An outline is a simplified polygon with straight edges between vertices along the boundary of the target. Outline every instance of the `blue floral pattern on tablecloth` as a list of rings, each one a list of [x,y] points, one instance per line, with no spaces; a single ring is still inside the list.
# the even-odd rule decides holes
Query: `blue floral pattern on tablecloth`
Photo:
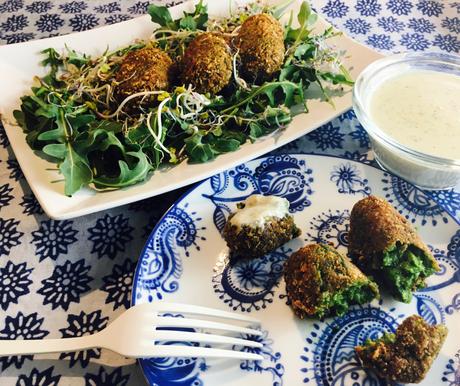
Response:
[[[100,330],[128,307],[136,262],[146,238],[166,209],[180,196],[184,189],[138,203],[71,220],[57,221],[47,218],[26,182],[0,122],[0,339],[77,337]],[[311,0],[312,6],[329,21],[359,41],[384,53],[407,51],[428,51],[460,53],[460,2],[437,0]],[[90,29],[127,20],[145,13],[149,2],[132,0],[0,0],[0,44],[11,44]],[[34,362],[32,356],[8,357],[0,358],[1,384],[26,386],[47,385],[78,385],[109,386],[142,385],[144,381],[139,367],[131,360],[100,350],[89,350],[85,352],[56,354]],[[304,137],[277,150],[273,154],[306,152],[332,155],[369,164],[375,164],[369,154],[369,139],[351,110]],[[460,193],[454,190],[423,193],[392,184],[391,176],[387,176],[388,197],[398,209],[412,221],[408,211],[419,213],[425,224],[448,220],[441,207],[460,218]],[[314,240],[337,240],[337,246],[346,246],[348,228],[342,221],[350,214],[326,212],[312,219],[307,238]],[[371,192],[367,182],[345,159],[330,176],[330,188],[361,197]],[[456,297],[447,309],[438,311],[431,306],[429,292],[418,295],[419,310],[435,321],[459,309],[460,300]],[[453,239],[450,250],[446,254],[446,269],[454,270],[452,281],[458,280],[457,238]],[[452,383],[459,366],[458,359],[449,359],[443,381]],[[273,367],[274,380],[282,376],[281,368]],[[216,294],[224,276],[216,274]],[[160,0],[156,2],[171,5],[181,2]],[[273,284],[278,276],[275,269]]]

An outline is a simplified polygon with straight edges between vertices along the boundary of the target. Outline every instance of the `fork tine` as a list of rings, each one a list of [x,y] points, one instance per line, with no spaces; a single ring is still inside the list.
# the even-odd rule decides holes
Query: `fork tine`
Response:
[[[200,306],[191,305],[187,304],[176,303],[162,302],[150,303],[156,306],[157,312],[169,312],[188,313],[198,315],[202,315],[211,316],[251,323],[260,324],[260,322],[258,319],[248,316],[239,314],[235,312],[231,312]]]
[[[157,327],[176,327],[191,328],[212,329],[221,330],[259,336],[262,335],[262,332],[258,330],[247,328],[229,324],[197,319],[187,318],[182,318],[168,317],[156,317],[153,325]]]
[[[193,347],[185,345],[152,345],[152,347],[144,351],[145,355],[144,358],[151,357],[193,357],[212,358],[210,357],[219,358],[231,358],[243,360],[263,360],[262,355],[247,352],[201,347]]]
[[[179,331],[165,330],[158,330],[154,332],[155,341],[163,341],[167,340],[170,341],[193,342],[217,343],[237,345],[259,348],[263,346],[261,343],[249,340],[225,336],[210,334],[190,332]]]

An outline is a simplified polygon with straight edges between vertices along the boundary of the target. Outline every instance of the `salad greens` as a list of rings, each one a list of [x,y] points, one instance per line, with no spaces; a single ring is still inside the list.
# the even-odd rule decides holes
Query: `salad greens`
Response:
[[[307,3],[303,3],[297,16],[298,24],[295,28],[293,14],[285,28],[285,62],[277,78],[260,85],[248,85],[238,74],[237,54],[233,56],[234,65],[233,78],[222,95],[199,94],[190,87],[179,85],[171,90],[141,92],[131,95],[120,103],[114,98],[115,76],[126,53],[144,47],[159,47],[167,52],[174,62],[179,61],[188,43],[201,31],[217,32],[231,38],[237,34],[238,26],[253,13],[268,12],[279,18],[284,8],[265,8],[256,3],[238,11],[228,18],[212,20],[208,17],[207,6],[199,2],[192,13],[185,13],[180,19],[174,20],[166,7],[150,5],[149,11],[152,21],[160,25],[149,40],[136,42],[126,47],[113,51],[107,51],[99,57],[91,57],[68,48],[62,54],[51,48],[42,51],[46,58],[41,63],[49,69],[47,76],[37,79],[30,95],[22,97],[21,109],[14,112],[15,118],[26,134],[27,143],[41,156],[57,164],[65,180],[65,194],[70,196],[86,185],[101,190],[122,188],[145,180],[152,171],[165,164],[175,164],[186,159],[190,162],[206,162],[223,153],[234,151],[248,140],[252,141],[287,125],[293,118],[292,106],[301,104],[307,110],[304,92],[313,83],[318,84],[328,100],[323,83],[339,85],[352,85],[352,80],[341,62],[341,54],[327,46],[326,40],[338,34],[330,28],[320,34],[312,34],[312,28],[316,18]],[[134,101],[140,106],[134,111],[129,106]],[[153,99],[154,103],[144,103]]]

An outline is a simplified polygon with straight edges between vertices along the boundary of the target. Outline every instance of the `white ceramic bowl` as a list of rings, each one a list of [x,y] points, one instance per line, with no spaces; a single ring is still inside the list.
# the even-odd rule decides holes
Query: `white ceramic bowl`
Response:
[[[403,145],[380,129],[373,121],[369,113],[369,108],[371,97],[376,88],[386,80],[407,71],[416,69],[423,70],[428,70],[453,74],[460,77],[460,57],[455,55],[428,53],[422,54],[415,54],[410,53],[390,56],[376,61],[368,66],[357,78],[353,91],[353,106],[359,120],[370,137],[371,145],[378,163],[384,168],[421,188],[433,190],[450,188],[460,184],[460,159],[451,159],[435,156],[421,152]]]

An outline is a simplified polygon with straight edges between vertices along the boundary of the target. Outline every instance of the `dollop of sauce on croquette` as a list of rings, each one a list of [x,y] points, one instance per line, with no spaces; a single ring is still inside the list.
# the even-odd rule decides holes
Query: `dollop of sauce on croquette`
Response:
[[[230,220],[230,223],[238,228],[244,225],[252,227],[262,227],[265,225],[265,221],[271,218],[282,218],[289,214],[289,201],[285,198],[274,196],[267,196],[256,194],[248,197]]]

